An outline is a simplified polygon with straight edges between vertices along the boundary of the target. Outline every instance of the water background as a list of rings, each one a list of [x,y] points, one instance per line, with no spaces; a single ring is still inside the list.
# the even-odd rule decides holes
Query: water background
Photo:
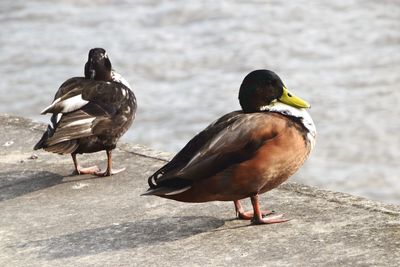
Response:
[[[359,195],[391,203],[400,204],[400,1],[351,0],[319,1],[182,1],[29,0],[0,0],[0,113],[15,114],[46,122],[49,116],[39,116],[40,111],[51,102],[56,89],[69,77],[82,75],[89,48],[104,47],[108,52],[114,67],[133,85],[139,105],[136,121],[123,140],[175,153],[195,134],[221,115],[240,108],[236,97],[243,77],[253,69],[268,68],[278,73],[288,88],[312,104],[311,114],[317,126],[318,136],[316,147],[307,163],[291,180],[303,183]]]

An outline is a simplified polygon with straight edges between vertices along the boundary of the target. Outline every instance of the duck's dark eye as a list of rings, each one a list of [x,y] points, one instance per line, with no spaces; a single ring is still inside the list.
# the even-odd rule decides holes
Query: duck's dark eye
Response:
[[[288,95],[289,97],[293,97],[292,96],[289,92]]]

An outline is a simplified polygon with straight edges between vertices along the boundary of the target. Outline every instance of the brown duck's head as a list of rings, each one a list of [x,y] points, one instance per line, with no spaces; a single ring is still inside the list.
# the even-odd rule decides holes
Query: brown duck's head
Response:
[[[88,58],[88,60],[85,65],[85,77],[86,79],[90,79],[104,81],[111,81],[112,79],[111,70],[112,72],[112,66],[107,54],[107,52],[102,48],[94,48],[89,51]]]
[[[291,106],[298,108],[309,108],[310,106],[307,102],[289,92],[278,75],[272,71],[263,69],[250,72],[244,79],[239,90],[239,101],[242,108],[245,113],[249,113],[262,111],[264,107],[269,105],[275,101],[279,101]]]

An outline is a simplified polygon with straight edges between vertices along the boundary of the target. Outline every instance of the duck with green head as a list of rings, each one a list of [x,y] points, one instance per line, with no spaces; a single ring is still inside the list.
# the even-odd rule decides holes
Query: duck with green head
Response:
[[[272,212],[261,210],[258,196],[276,187],[285,181],[300,168],[314,146],[316,134],[314,123],[306,110],[310,105],[305,101],[289,92],[277,74],[268,70],[255,70],[247,75],[241,85],[239,93],[239,100],[242,110],[229,113],[218,119],[197,135],[168,163],[153,174],[148,180],[150,187],[144,195],[153,195],[184,202],[233,201],[238,218],[251,220],[255,224],[266,224],[283,222],[288,221],[281,215],[266,216]],[[250,197],[254,211],[244,211],[239,200]]]

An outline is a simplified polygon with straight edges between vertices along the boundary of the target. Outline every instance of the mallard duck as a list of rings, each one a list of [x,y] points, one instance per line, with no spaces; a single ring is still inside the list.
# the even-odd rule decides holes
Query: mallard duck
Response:
[[[40,114],[52,113],[51,122],[39,142],[35,145],[34,150],[41,149],[60,154],[71,154],[74,164],[76,174],[93,174],[99,176],[109,176],[125,169],[112,169],[112,151],[116,146],[118,140],[130,127],[134,119],[137,106],[135,96],[126,80],[113,69],[109,58],[105,50],[101,48],[94,48],[89,51],[88,58],[84,69],[85,77],[77,77],[71,78],[64,82],[58,90],[51,105],[44,109]],[[84,168],[79,165],[77,159],[76,154],[99,152],[98,151],[106,150],[108,160],[106,170],[102,172],[97,166]]]
[[[242,110],[229,113],[218,119],[198,134],[168,163],[148,178],[150,188],[142,195],[154,195],[165,198],[185,202],[230,201],[234,202],[237,218],[251,220],[255,224],[266,224],[283,222],[287,221],[282,214],[266,216],[273,212],[260,210],[259,196],[281,184],[297,171],[307,158],[315,143],[316,131],[313,121],[306,110],[310,105],[305,101],[289,92],[277,74],[268,70],[255,70],[247,75],[242,82],[239,93],[239,100]],[[254,211],[245,212],[239,200],[250,197]]]

